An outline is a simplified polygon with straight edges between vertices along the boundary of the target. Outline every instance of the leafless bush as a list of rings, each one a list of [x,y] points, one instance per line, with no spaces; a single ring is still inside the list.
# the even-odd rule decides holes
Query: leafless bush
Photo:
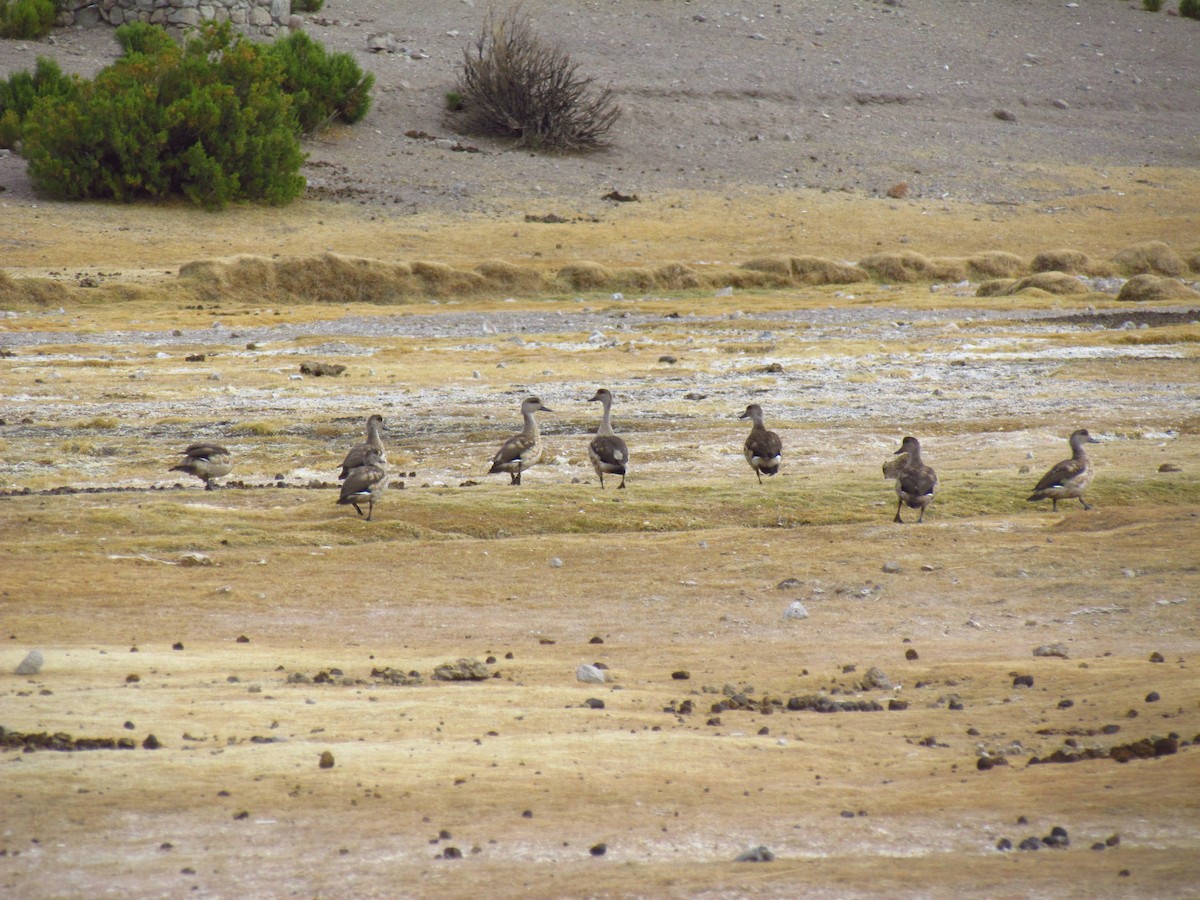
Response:
[[[593,90],[593,79],[581,76],[566,50],[544,42],[534,32],[527,14],[517,5],[501,15],[489,9],[480,37],[464,51],[464,61],[455,90],[462,100],[461,112],[456,114],[455,125],[465,133],[510,137],[521,147],[558,151],[583,151],[604,146],[604,138],[621,113],[611,89]]]

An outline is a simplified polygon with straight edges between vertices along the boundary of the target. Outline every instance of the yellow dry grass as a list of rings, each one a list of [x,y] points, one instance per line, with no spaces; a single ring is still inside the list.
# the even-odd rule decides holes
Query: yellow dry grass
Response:
[[[67,209],[45,204],[1,281],[11,333],[59,333],[0,361],[9,395],[37,399],[29,423],[8,417],[0,452],[6,488],[125,487],[123,491],[0,497],[0,672],[10,673],[31,646],[46,653],[40,676],[0,678],[0,726],[17,731],[160,739],[162,750],[0,753],[1,891],[23,896],[82,893],[347,896],[1182,896],[1200,879],[1196,745],[1156,760],[1025,766],[1029,756],[1200,732],[1196,612],[1200,451],[1195,326],[1185,322],[1142,330],[1057,329],[1017,317],[1031,310],[1133,309],[1108,295],[1028,292],[996,299],[930,291],[927,284],[837,283],[871,254],[929,265],[924,276],[1024,277],[1034,256],[1070,238],[1092,261],[1194,228],[1195,202],[1132,180],[1124,194],[1080,195],[1062,212],[876,201],[833,195],[682,196],[590,224],[375,219],[356,208],[299,204],[285,236],[264,227],[279,211],[92,208],[72,249],[50,237]],[[318,325],[346,316],[437,317],[449,311],[487,317],[501,311],[546,313],[551,323],[519,345],[496,335],[323,335]],[[383,413],[394,484],[369,524],[334,502],[333,474],[369,411]],[[517,429],[519,396],[535,389],[564,401],[545,422],[549,459],[515,488],[481,475],[500,440]],[[1091,511],[1024,501],[1038,475],[1061,457],[1076,418],[1101,434]],[[629,385],[613,414],[634,451],[628,490],[599,490],[585,456],[596,413],[578,386]],[[895,495],[879,469],[912,425],[943,485],[921,526],[894,526]],[[737,399],[775,389],[767,421],[785,437],[784,472],[759,487],[741,457]],[[193,436],[229,444],[245,486],[205,492],[165,471]],[[909,701],[904,711],[788,713],[769,700],[819,694]],[[92,289],[42,280],[83,245],[124,278]],[[465,685],[429,681],[434,665],[462,657],[488,659],[498,677]],[[182,335],[162,359],[157,345],[88,343],[88,335],[130,328]],[[996,841],[1046,835],[1057,824],[1071,831],[1069,850],[1001,854]],[[345,376],[291,380],[298,364],[344,343]],[[822,313],[886,308],[887,329],[860,333],[821,321]],[[614,322],[611,345],[552,321],[587,308]],[[315,334],[246,346],[245,329],[316,323]],[[828,381],[852,385],[859,408],[840,415],[816,388]],[[425,675],[419,686],[383,685],[370,672],[384,666]],[[778,856],[772,864],[732,863],[736,854],[762,843]],[[858,682],[876,665],[899,687],[862,693]],[[607,685],[575,681],[582,662],[608,665]],[[759,701],[752,708],[712,711],[728,689]],[[712,273],[744,279],[733,298],[714,296]],[[980,772],[977,754],[1008,752],[1011,765]],[[919,391],[923,412],[901,422],[894,410]],[[1069,658],[1035,657],[1033,648],[1058,642]],[[289,683],[337,667],[332,683]],[[217,320],[224,338],[188,343]],[[1041,359],[1033,378],[1004,367]],[[185,552],[206,553],[212,565],[182,565]],[[1048,413],[1013,413],[1015,395]],[[783,618],[798,599],[810,618]],[[1011,310],[1015,322],[973,315]],[[1088,850],[1116,833],[1120,847]]]

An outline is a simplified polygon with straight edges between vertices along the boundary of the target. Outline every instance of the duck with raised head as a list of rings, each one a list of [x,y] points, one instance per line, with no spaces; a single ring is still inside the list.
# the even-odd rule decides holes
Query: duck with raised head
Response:
[[[229,474],[232,469],[232,460],[229,451],[222,446],[207,442],[200,442],[189,445],[184,452],[185,458],[183,462],[170,468],[169,471],[181,471],[196,477],[204,482],[205,490],[214,490],[214,480]]]
[[[386,455],[381,436],[384,420],[380,414],[373,414],[367,418],[365,428],[366,432],[365,441],[349,450],[341,464],[341,471],[338,476],[339,480],[344,480],[354,468],[364,465],[368,451],[374,450],[378,455],[384,464],[386,464]]]
[[[935,471],[923,462],[919,441],[914,436],[906,436],[891,460],[883,465],[884,476],[894,479],[898,502],[894,522],[903,524],[901,510],[903,506],[921,510],[917,522],[921,523],[926,509],[936,493],[938,481]]]
[[[608,389],[600,388],[588,402],[600,402],[603,408],[602,419],[595,438],[589,444],[589,458],[599,478],[602,489],[604,488],[604,474],[620,475],[622,479],[617,489],[624,489],[628,454],[628,449],[624,440],[617,436],[611,427],[611,408],[614,397]]]
[[[352,468],[346,476],[341,488],[338,505],[352,505],[361,517],[363,514],[359,503],[367,503],[369,508],[365,517],[368,522],[372,519],[374,504],[380,500],[387,486],[389,478],[384,468],[384,460],[381,453],[372,448],[364,453],[361,465]]]
[[[529,397],[522,402],[521,409],[524,425],[522,432],[507,439],[494,456],[488,475],[503,472],[510,474],[512,485],[520,485],[522,472],[541,461],[543,446],[535,415],[538,411],[553,412],[550,408],[544,406],[538,397]]]
[[[1100,443],[1085,429],[1079,429],[1072,433],[1068,441],[1072,451],[1071,458],[1058,462],[1038,482],[1032,494],[1026,500],[1031,502],[1047,499],[1052,499],[1052,511],[1056,511],[1058,500],[1078,499],[1085,509],[1093,508],[1083,500],[1083,495],[1093,478],[1093,466],[1084,449],[1086,443]]]
[[[761,406],[757,404],[749,404],[739,418],[744,419],[749,418],[752,422],[752,429],[744,444],[744,454],[748,463],[754,471],[761,485],[763,475],[774,476],[779,470],[782,459],[782,441],[778,434],[767,429],[764,424],[764,415]]]

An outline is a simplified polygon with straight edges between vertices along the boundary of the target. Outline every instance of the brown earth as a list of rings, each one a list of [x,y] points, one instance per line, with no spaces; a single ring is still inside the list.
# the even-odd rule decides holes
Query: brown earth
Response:
[[[1119,3],[714,3],[710,2],[528,3],[539,31],[563,41],[626,108],[608,152],[544,158],[481,141],[470,154],[404,132],[449,137],[440,102],[483,11],[472,4],[333,2],[305,27],[378,75],[377,104],[366,122],[309,144],[310,197],[288,208],[203,213],[178,207],[48,203],[32,195],[18,157],[0,158],[0,267],[9,277],[0,335],[0,672],[11,673],[31,647],[45,652],[40,675],[0,675],[0,726],[11,732],[134,740],[133,750],[0,750],[0,895],[400,896],[1183,897],[1200,879],[1196,563],[1200,556],[1200,304],[1183,300],[1122,303],[1099,281],[1076,294],[980,295],[980,278],[695,289],[495,291],[376,304],[257,300],[247,288],[198,303],[180,268],[203,257],[339,255],[467,269],[497,259],[549,274],[582,262],[629,269],[679,263],[702,273],[809,255],[842,263],[909,251],[936,261],[1004,250],[1029,274],[1041,254],[1115,274],[1121,251],[1163,241],[1189,266],[1199,251],[1197,23]],[[336,465],[372,410],[383,413],[393,485],[369,524],[334,502]],[[922,525],[893,525],[894,495],[878,469],[907,432],[919,435],[942,486]],[[1023,500],[1081,424],[1100,437],[1089,511],[1069,501],[1056,513]],[[544,399],[547,459],[514,488],[481,474],[529,392]],[[633,450],[628,490],[600,490],[585,455],[598,384],[616,393],[615,422]],[[0,41],[0,73],[52,52],[68,70],[91,74],[114,52],[104,33],[66,31],[49,46]],[[195,438],[221,440],[237,460],[227,488],[207,494],[167,473],[175,452]],[[741,458],[741,409],[753,400],[784,439],[784,471],[760,487]],[[494,678],[465,684],[433,680],[434,667],[463,657],[485,660]],[[788,711],[811,697],[879,703],[881,711]],[[1069,848],[999,851],[1058,826],[1068,829]],[[1106,754],[1145,738],[1178,752],[1120,763]],[[393,31],[413,55],[367,55],[366,33]],[[577,665],[606,664],[608,684],[578,683]],[[298,377],[314,361],[348,366],[338,378]],[[386,667],[423,676],[405,687],[371,674]],[[1058,752],[1099,758],[1029,766]],[[774,862],[732,861],[763,844]],[[874,665],[893,689],[861,687]],[[614,187],[638,202],[603,202]],[[809,618],[784,618],[797,599]]]

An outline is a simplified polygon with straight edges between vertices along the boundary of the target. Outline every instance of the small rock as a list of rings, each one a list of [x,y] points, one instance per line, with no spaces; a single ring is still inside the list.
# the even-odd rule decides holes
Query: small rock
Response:
[[[774,861],[775,855],[770,849],[762,845],[756,847],[742,853],[735,857],[735,862],[769,862]]]
[[[886,193],[889,198],[896,199],[903,199],[908,195],[909,189],[907,182],[900,182],[890,187]]]
[[[1007,838],[1001,838],[996,845],[996,849],[1003,852],[1011,851],[1013,846],[1011,841]]]
[[[1016,675],[1013,680],[1013,687],[1023,686],[1032,688],[1034,684],[1034,680],[1032,675]]]
[[[160,748],[161,744],[154,734],[151,734],[146,737],[142,743],[142,748],[150,750],[156,750]]]
[[[590,698],[585,701],[585,706],[590,709],[605,709],[605,704],[603,700],[596,698]]]
[[[672,672],[671,677],[674,680],[690,680],[690,672],[686,670],[679,670]]]
[[[884,563],[882,570],[884,573],[893,574],[899,574],[902,570],[901,565],[893,561],[889,561]]]
[[[1033,655],[1039,657],[1049,657],[1068,658],[1068,652],[1066,646],[1060,643],[1048,645],[1041,645],[1033,650]]]
[[[577,680],[583,683],[596,684],[602,684],[606,682],[606,677],[603,671],[592,665],[586,664],[581,664],[577,667],[576,674]]]
[[[476,681],[489,679],[491,675],[485,664],[475,659],[461,658],[452,663],[445,663],[435,667],[432,677],[434,680],[451,681]]]
[[[1146,695],[1145,700],[1146,703],[1150,703],[1157,702],[1161,699],[1159,693],[1155,691],[1152,691]]]
[[[206,554],[194,551],[190,551],[179,555],[176,559],[176,564],[184,567],[195,566],[213,566],[213,560]]]
[[[1165,660],[1163,655],[1156,651],[1150,655],[1149,660],[1152,663],[1163,663]]]
[[[552,568],[559,568],[563,566],[563,562],[559,557],[550,558],[549,565]]]
[[[319,761],[319,768],[324,769],[328,769],[333,768],[335,763],[333,754],[330,750],[325,750],[320,754]]]
[[[1012,122],[1016,122],[1017,118],[1013,112],[1009,110],[1001,108],[993,111],[993,115],[997,120]]]
[[[905,656],[906,660],[910,661],[914,661],[919,659],[919,655],[917,651],[912,648],[906,650]]]
[[[1021,850],[1035,851],[1041,848],[1042,842],[1036,837],[1028,837],[1019,844],[1018,849]]]
[[[441,858],[449,860],[454,860],[461,859],[463,855],[460,849],[452,846],[448,846],[442,851]]]
[[[606,843],[602,842],[594,845],[589,849],[589,852],[592,856],[597,857],[604,856],[607,851],[607,847]]]
[[[44,663],[44,657],[42,651],[35,649],[29,652],[15,670],[15,674],[20,675],[35,675],[39,673]]]
[[[870,667],[861,683],[863,690],[892,690],[893,684],[882,670],[876,667]]]
[[[1158,468],[1158,472],[1163,473],[1173,473],[1182,471],[1180,467],[1172,463],[1164,463]]]
[[[783,618],[788,619],[805,619],[809,617],[809,613],[801,601],[795,600],[786,607]]]

